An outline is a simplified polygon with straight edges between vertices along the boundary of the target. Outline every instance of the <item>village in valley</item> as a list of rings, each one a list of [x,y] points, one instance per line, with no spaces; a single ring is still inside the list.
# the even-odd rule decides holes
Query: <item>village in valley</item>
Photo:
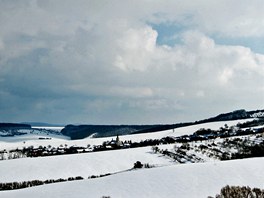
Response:
[[[263,138],[264,131],[264,127],[261,127],[264,123],[262,119],[255,118],[245,122],[239,122],[235,125],[229,126],[225,124],[217,130],[208,128],[201,128],[187,135],[182,135],[178,136],[174,133],[175,129],[170,130],[172,135],[159,138],[149,138],[136,141],[129,139],[130,136],[123,136],[117,135],[114,137],[105,138],[110,140],[104,140],[101,144],[90,145],[88,138],[86,146],[76,145],[78,144],[72,145],[65,143],[55,147],[49,144],[36,146],[32,145],[27,147],[28,146],[21,146],[23,147],[7,150],[0,150],[0,160],[13,159],[29,157],[40,157],[56,155],[76,154],[81,153],[95,152],[111,150],[135,148],[142,147],[151,146],[156,148],[159,146],[173,144],[197,145],[202,148],[203,143],[213,142],[215,146],[214,150],[225,149],[226,145],[222,148],[216,148],[222,146],[218,145],[218,146],[215,143],[225,142],[225,144],[229,141],[244,139],[244,147],[246,140],[250,141],[252,138],[256,140],[249,144],[253,147],[255,142],[261,143],[261,139]],[[220,153],[214,152],[216,156],[217,155],[222,155],[226,157],[217,157],[220,159],[232,159],[231,154],[227,155],[226,151],[220,151]],[[42,136],[37,139],[44,141],[47,141],[47,143],[53,139],[49,136]],[[168,154],[168,151],[162,151],[163,154]],[[156,151],[158,149],[153,149]]]

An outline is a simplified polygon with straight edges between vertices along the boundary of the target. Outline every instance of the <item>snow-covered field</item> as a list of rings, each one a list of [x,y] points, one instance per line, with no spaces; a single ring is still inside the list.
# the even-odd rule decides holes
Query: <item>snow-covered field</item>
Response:
[[[67,155],[47,157],[30,158],[26,158],[11,160],[6,160],[0,161],[0,182],[27,181],[37,179],[41,180],[52,179],[57,179],[61,178],[66,179],[69,177],[81,176],[85,178],[92,175],[97,175],[122,171],[133,168],[134,162],[139,161],[153,165],[161,166],[174,164],[171,159],[167,159],[158,154],[153,154],[150,147],[141,147],[143,148],[128,149],[109,151]]]
[[[41,198],[56,198],[60,197],[69,198],[87,198],[85,197],[100,198],[103,196],[109,196],[112,198],[133,198],[137,197],[144,198],[176,198],[205,198],[210,195],[214,195],[220,192],[220,189],[226,185],[240,185],[263,188],[264,174],[263,175],[264,167],[264,158],[254,158],[250,159],[237,160],[221,162],[196,164],[174,165],[156,168],[148,169],[135,170],[121,173],[102,178],[92,179],[54,184],[50,184],[37,187],[11,191],[4,191],[0,192],[0,198],[13,198],[17,197],[22,198],[36,197]]]
[[[158,153],[154,153],[151,147],[139,147],[141,148],[126,149],[78,154],[31,158],[24,158],[0,161],[0,182],[13,182],[54,179],[82,176],[85,180],[77,181],[72,181],[53,184],[48,184],[41,186],[9,191],[0,191],[0,198],[29,198],[33,197],[44,198],[57,198],[62,197],[67,198],[98,197],[109,196],[112,198],[132,198],[137,197],[168,198],[172,197],[183,198],[207,198],[209,195],[214,196],[226,185],[237,185],[264,188],[264,165],[264,158],[256,158],[226,161],[219,161],[205,156],[205,154],[198,153],[206,163],[192,163],[182,164],[176,163],[173,159]],[[99,145],[108,140],[115,139],[115,137],[101,138],[88,138],[80,140],[69,140],[67,137],[54,134],[36,133],[29,133],[25,135],[10,137],[1,137],[0,142],[0,150],[5,149],[9,149],[22,148],[28,146],[46,146],[50,145],[56,147],[67,144],[68,146],[75,145],[80,146],[95,145]],[[174,136],[189,135],[202,128],[216,130],[225,125],[231,126],[253,119],[222,122],[217,122],[202,124],[170,130],[152,133],[139,134],[120,136],[120,141],[130,140],[134,142],[149,139],[159,139],[168,136]],[[131,169],[137,160],[145,164],[155,165],[149,169],[145,168],[138,170]],[[175,144],[159,145],[160,149],[171,151],[174,149]],[[93,179],[88,179],[88,176],[106,174],[108,173],[115,173],[109,176]],[[191,148],[200,145],[199,141],[195,144],[191,144]],[[224,140],[215,140],[216,146]],[[48,137],[51,139],[38,139],[41,137]],[[195,148],[187,152],[194,152]],[[209,140],[206,144],[212,144]]]

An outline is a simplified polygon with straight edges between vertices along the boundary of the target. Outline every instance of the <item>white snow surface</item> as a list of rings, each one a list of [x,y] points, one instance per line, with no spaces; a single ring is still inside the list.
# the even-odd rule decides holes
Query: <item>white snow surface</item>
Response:
[[[133,198],[137,197],[144,198],[201,198],[205,198],[210,195],[214,196],[221,191],[219,190],[226,185],[236,185],[263,188],[264,186],[264,165],[263,167],[264,158],[253,158],[249,159],[237,160],[230,161],[206,163],[194,164],[174,165],[156,168],[136,170],[120,173],[106,177],[100,178],[54,184],[50,184],[36,187],[11,191],[4,191],[0,192],[0,198],[16,198],[14,197],[24,198],[36,197],[41,198],[56,198],[60,197],[69,198],[84,198],[89,197],[93,198],[105,196],[109,196],[112,198]]]
[[[73,177],[80,176],[87,178],[92,175],[97,175],[109,173],[113,173],[126,170],[131,169],[136,161],[140,161],[145,164],[148,163],[152,165],[161,166],[173,164],[172,160],[163,157],[159,154],[153,154],[150,147],[143,147],[141,148],[127,149],[98,152],[94,152],[81,154],[77,154],[34,158],[25,158],[10,160],[6,160],[0,161],[0,182],[29,181],[37,179],[39,180],[54,179]]]

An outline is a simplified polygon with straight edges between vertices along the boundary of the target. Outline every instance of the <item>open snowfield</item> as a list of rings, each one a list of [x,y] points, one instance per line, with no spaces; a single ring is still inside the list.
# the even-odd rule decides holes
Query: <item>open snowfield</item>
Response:
[[[89,179],[81,181],[77,181],[46,185],[24,189],[11,191],[4,191],[0,192],[0,198],[13,198],[17,197],[22,198],[36,197],[41,198],[56,198],[60,197],[69,198],[85,198],[89,197],[94,198],[100,198],[103,196],[111,196],[111,198],[133,198],[137,197],[144,198],[202,198],[219,193],[221,188],[228,184],[264,188],[264,165],[263,167],[264,158],[252,158],[250,159],[236,160],[230,161],[194,164],[174,165],[156,168],[136,170],[125,172],[101,178],[93,179]]]
[[[28,181],[37,179],[41,180],[52,179],[57,179],[61,178],[66,179],[69,177],[81,176],[85,178],[92,175],[97,175],[122,171],[132,168],[135,162],[139,161],[153,165],[161,166],[173,164],[172,160],[162,157],[158,154],[153,154],[150,147],[141,147],[143,148],[128,149],[89,153],[55,156],[48,157],[26,158],[11,160],[6,160],[0,161],[0,182]]]

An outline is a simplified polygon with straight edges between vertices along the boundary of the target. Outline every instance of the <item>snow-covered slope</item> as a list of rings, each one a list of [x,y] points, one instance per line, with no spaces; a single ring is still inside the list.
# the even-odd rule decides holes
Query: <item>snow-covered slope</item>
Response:
[[[264,158],[254,158],[250,159],[238,160],[221,162],[197,164],[177,165],[149,169],[145,169],[125,172],[101,178],[70,182],[61,183],[30,188],[12,191],[0,192],[0,198],[12,198],[16,197],[25,198],[33,197],[44,198],[48,197],[53,198],[63,197],[66,198],[84,198],[88,197],[99,198],[103,196],[109,196],[112,198],[133,198],[137,197],[144,198],[202,198],[219,193],[221,188],[228,184],[263,188],[264,178],[264,174],[262,174],[264,170]]]
[[[37,179],[41,180],[52,179],[57,179],[61,178],[66,179],[69,177],[81,176],[85,178],[92,175],[97,175],[117,172],[129,169],[131,169],[136,161],[140,161],[143,163],[147,163],[158,166],[169,165],[173,163],[172,160],[162,157],[158,154],[153,154],[150,147],[145,147],[141,148],[109,151],[80,154],[67,155],[47,157],[17,159],[0,161],[0,182],[28,181]]]

